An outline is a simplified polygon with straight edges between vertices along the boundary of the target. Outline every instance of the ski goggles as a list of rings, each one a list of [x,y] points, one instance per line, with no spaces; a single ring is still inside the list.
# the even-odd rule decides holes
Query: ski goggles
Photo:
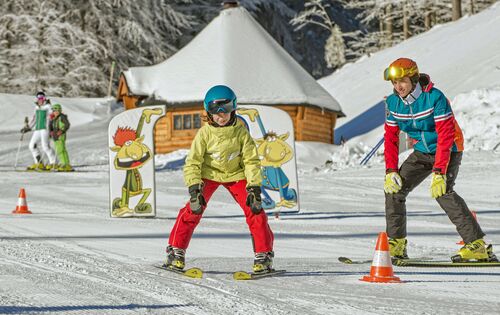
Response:
[[[385,81],[400,79],[407,76],[410,77],[414,75],[419,71],[416,67],[405,68],[396,66],[391,66],[387,68],[386,68],[384,72],[384,80],[387,80]]]
[[[215,99],[217,100],[210,101],[208,104],[207,112],[211,114],[225,113],[229,113],[233,111],[234,109],[233,100],[227,99]]]
[[[37,95],[36,98],[38,100],[46,100],[46,97],[42,95]]]

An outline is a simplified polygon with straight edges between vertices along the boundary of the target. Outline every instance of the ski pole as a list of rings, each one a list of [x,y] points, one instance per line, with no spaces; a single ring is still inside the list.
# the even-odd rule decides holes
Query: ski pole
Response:
[[[24,133],[22,133],[20,138],[16,155],[15,160],[14,170],[17,170],[17,167],[18,159],[20,151],[24,137]],[[28,117],[25,117],[25,121],[24,122],[26,128],[28,125]]]
[[[17,152],[16,154],[15,161],[14,170],[17,170],[18,157],[19,155],[23,140],[24,134],[24,132],[21,136],[18,146]]]

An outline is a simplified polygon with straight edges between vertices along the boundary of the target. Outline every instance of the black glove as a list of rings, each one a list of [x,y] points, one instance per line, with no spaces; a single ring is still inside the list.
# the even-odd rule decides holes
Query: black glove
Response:
[[[259,214],[262,210],[262,206],[261,189],[259,186],[248,186],[246,189],[248,194],[247,197],[246,201],[246,205],[250,207],[252,212],[255,214]]]
[[[28,132],[31,131],[31,128],[27,126],[23,127],[20,131],[22,134],[23,132],[23,134]]]
[[[202,194],[202,188],[203,184],[196,184],[189,187],[190,201],[190,207],[193,213],[196,214],[202,214],[203,210],[203,207],[207,205],[205,199]]]

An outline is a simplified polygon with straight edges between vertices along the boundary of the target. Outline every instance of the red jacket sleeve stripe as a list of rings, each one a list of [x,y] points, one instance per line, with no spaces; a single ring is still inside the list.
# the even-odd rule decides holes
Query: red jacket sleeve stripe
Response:
[[[435,157],[434,167],[434,171],[437,171],[443,174],[446,174],[451,152],[451,149],[454,143],[455,137],[455,120],[452,114],[445,119],[435,120],[435,126],[437,134],[437,145]]]
[[[399,136],[400,130],[397,125],[390,125],[386,122],[384,127],[385,131],[384,136],[384,153],[386,168],[386,170],[393,170],[398,171],[399,145]]]

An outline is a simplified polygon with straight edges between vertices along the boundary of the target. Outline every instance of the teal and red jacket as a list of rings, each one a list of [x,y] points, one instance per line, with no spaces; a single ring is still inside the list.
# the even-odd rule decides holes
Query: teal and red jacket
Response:
[[[395,92],[386,99],[386,115],[384,141],[385,153],[386,172],[398,171],[399,139],[400,130],[406,133],[414,142],[414,150],[430,154],[435,154],[435,160],[432,172],[446,174],[451,152],[463,151],[463,135],[455,119],[449,102],[443,93],[435,88],[427,75],[422,74],[414,90],[404,100]]]

